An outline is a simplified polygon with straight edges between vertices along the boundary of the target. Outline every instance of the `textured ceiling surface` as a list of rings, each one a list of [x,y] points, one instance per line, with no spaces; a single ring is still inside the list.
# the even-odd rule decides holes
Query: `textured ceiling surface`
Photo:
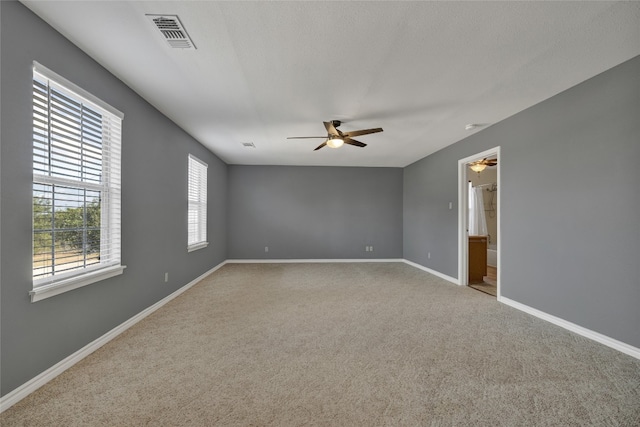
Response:
[[[209,149],[229,164],[372,166],[402,167],[483,129],[465,130],[466,123],[491,125],[633,57],[640,54],[640,2],[370,2],[352,1],[332,2],[101,1],[21,1],[24,4]],[[382,126],[385,132],[357,138],[369,146],[312,151],[323,139],[286,140],[290,136],[325,136],[323,121],[342,119],[342,131]],[[171,49],[145,14],[177,15],[198,49]],[[243,147],[246,142],[253,142],[256,148]]]

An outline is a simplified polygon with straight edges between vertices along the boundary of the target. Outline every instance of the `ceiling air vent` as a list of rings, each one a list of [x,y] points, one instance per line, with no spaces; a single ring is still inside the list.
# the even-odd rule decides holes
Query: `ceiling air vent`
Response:
[[[177,15],[148,15],[147,16],[159,31],[170,47],[180,49],[190,49],[195,50],[196,48],[180,21]]]
[[[242,145],[247,148],[256,148],[255,144],[252,142],[243,142]]]

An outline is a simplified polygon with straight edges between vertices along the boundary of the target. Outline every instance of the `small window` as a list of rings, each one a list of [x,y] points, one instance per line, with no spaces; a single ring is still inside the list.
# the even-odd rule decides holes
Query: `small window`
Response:
[[[188,157],[188,251],[192,251],[206,247],[208,245],[207,236],[207,164],[190,154]]]
[[[31,293],[33,302],[122,273],[121,259],[120,196],[121,125],[123,117],[121,113],[39,64],[35,62],[33,76],[33,286]]]

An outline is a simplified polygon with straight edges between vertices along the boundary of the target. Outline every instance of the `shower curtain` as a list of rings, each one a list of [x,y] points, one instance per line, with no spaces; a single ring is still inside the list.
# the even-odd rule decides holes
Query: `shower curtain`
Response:
[[[485,215],[483,196],[481,187],[473,187],[471,182],[469,182],[469,235],[488,235],[487,226]]]

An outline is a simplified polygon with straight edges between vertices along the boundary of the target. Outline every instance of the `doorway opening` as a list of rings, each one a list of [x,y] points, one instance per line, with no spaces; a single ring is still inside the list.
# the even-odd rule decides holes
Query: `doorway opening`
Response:
[[[500,279],[500,251],[501,247],[500,214],[501,207],[500,196],[500,147],[498,146],[458,161],[458,225],[458,269],[459,285],[468,286],[494,296],[499,300],[501,296]]]

